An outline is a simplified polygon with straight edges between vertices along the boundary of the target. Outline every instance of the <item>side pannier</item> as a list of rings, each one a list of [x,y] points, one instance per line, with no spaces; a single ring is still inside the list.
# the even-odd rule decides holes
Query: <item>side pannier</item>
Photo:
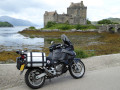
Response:
[[[45,53],[41,52],[28,52],[24,55],[26,55],[26,59],[27,67],[39,67],[46,66],[46,57]]]

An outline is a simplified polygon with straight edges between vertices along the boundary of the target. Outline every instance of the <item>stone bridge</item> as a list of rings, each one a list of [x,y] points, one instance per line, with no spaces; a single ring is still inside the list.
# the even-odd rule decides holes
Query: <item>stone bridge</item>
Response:
[[[99,26],[99,31],[114,32],[116,32],[120,33],[120,24],[111,24],[107,25],[103,25]]]

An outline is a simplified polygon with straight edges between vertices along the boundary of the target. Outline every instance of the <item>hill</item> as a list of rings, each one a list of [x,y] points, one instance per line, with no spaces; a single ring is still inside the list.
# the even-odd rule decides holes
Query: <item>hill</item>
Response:
[[[12,24],[14,26],[37,26],[37,25],[31,22],[26,20],[18,19],[7,16],[1,16],[0,19],[1,22],[8,22]]]
[[[120,24],[120,18],[105,18],[107,19],[111,21],[111,22],[118,23]],[[96,25],[98,21],[92,21],[90,22],[94,25]]]
[[[109,18],[107,19],[113,21],[111,22],[116,22],[120,24],[120,18]]]
[[[0,27],[13,27],[13,25],[7,22],[0,22]]]

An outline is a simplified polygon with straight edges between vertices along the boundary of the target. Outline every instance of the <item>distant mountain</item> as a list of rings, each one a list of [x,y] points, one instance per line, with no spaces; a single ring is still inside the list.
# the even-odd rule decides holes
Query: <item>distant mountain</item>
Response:
[[[106,19],[113,21],[111,22],[116,22],[120,24],[120,18],[108,18]]]
[[[96,25],[97,23],[97,21],[91,21],[91,24]]]
[[[37,26],[37,25],[31,22],[26,20],[18,19],[7,16],[1,16],[0,19],[1,22],[8,22],[12,24],[14,26]]]

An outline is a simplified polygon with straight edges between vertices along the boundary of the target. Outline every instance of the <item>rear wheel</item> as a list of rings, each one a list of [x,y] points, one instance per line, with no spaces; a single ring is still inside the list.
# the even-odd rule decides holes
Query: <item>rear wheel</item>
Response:
[[[28,87],[29,85],[30,88],[37,89],[43,86],[43,85],[45,81],[45,76],[38,79],[39,78],[35,77],[43,72],[39,69],[28,69],[25,75],[25,81]]]
[[[69,71],[72,77],[76,79],[81,78],[82,78],[85,72],[85,67],[84,63],[80,60],[78,61],[74,61],[70,67],[69,65]]]

